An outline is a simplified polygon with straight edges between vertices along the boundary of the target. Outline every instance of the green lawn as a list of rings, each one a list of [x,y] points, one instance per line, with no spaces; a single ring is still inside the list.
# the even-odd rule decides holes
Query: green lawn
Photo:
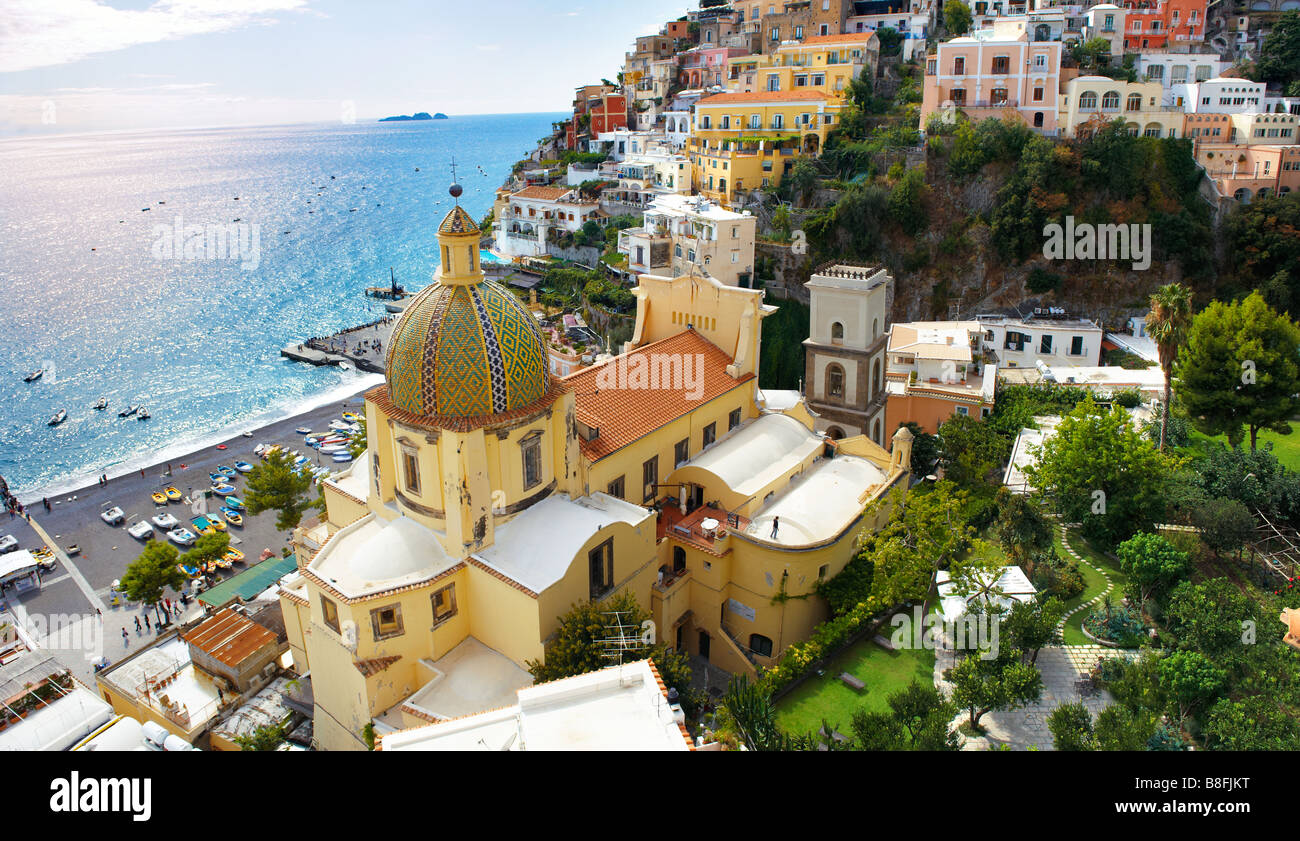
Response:
[[[1283,435],[1270,431],[1260,431],[1256,445],[1261,448],[1267,442],[1272,444],[1274,454],[1282,465],[1291,470],[1300,470],[1300,429],[1289,435]],[[1190,433],[1189,445],[1180,451],[1191,454],[1205,454],[1208,443],[1212,441],[1227,446],[1226,436],[1209,437],[1193,429]],[[1243,443],[1243,447],[1249,447],[1248,440]]]
[[[1123,596],[1127,583],[1126,576],[1115,561],[1103,553],[1095,549],[1076,532],[1070,532],[1069,544],[1086,561],[1081,566],[1087,585],[1084,593],[1067,603],[1068,608],[1089,600],[1101,593],[1105,586],[1104,580],[1092,567],[1101,568],[1109,576],[1112,586],[1110,593],[1113,602],[1118,603]],[[1083,645],[1094,644],[1082,632],[1081,625],[1089,610],[1085,609],[1070,617],[1065,626],[1063,636],[1065,645]],[[1070,557],[1061,548],[1059,530],[1054,536],[1057,552],[1064,557]]]
[[[823,675],[814,675],[776,703],[778,723],[785,732],[793,734],[812,733],[822,726],[823,719],[840,732],[847,734],[853,713],[859,710],[882,711],[887,709],[887,696],[905,688],[914,680],[928,685],[933,683],[934,652],[926,649],[909,649],[887,651],[869,640],[862,640],[852,646],[826,666]],[[867,688],[859,693],[842,683],[837,676],[846,671],[863,681]],[[881,631],[887,638],[893,629],[887,625]]]

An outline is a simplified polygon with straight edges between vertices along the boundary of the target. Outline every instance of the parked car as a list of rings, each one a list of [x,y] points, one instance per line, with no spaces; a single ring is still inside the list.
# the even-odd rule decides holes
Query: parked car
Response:
[[[19,547],[17,539],[11,535],[6,535],[0,538],[0,554],[16,551]]]

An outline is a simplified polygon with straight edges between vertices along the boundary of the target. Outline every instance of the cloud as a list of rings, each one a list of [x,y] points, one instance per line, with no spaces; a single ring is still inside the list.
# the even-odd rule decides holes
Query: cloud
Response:
[[[71,63],[96,54],[126,49],[133,46],[231,30],[254,24],[263,25],[274,23],[269,14],[304,9],[308,0],[159,0],[145,10],[123,10],[111,8],[98,0],[7,0],[3,19],[0,23],[0,72],[12,72]]]

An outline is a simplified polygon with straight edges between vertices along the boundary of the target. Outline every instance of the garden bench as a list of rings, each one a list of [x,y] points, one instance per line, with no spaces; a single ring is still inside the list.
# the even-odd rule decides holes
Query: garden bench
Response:
[[[865,683],[858,678],[847,672],[843,672],[839,677],[840,681],[851,688],[859,692],[863,691],[866,687]]]

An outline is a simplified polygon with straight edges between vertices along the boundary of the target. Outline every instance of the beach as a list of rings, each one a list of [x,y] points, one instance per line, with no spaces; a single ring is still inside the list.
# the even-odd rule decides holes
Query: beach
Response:
[[[83,682],[93,683],[92,659],[100,654],[113,661],[149,643],[153,634],[135,631],[135,617],[144,615],[142,606],[113,606],[111,585],[140,553],[145,543],[126,534],[126,526],[166,511],[185,524],[195,515],[187,502],[156,505],[150,494],[172,484],[191,500],[212,484],[207,474],[236,461],[259,462],[252,449],[260,443],[279,444],[321,460],[321,465],[346,469],[306,446],[296,428],[306,426],[319,433],[344,411],[363,412],[362,390],[349,396],[254,429],[248,437],[240,433],[111,479],[103,487],[93,481],[86,487],[49,497],[50,511],[46,511],[41,497],[20,499],[32,520],[30,524],[21,516],[0,515],[0,535],[14,534],[23,549],[37,549],[46,544],[57,551],[57,568],[43,576],[41,588],[18,596],[12,590],[0,599],[0,614],[6,610],[35,636],[71,617],[87,625],[78,635],[75,656],[57,639],[38,639],[48,651],[65,653],[61,658]],[[279,556],[289,535],[275,528],[275,511],[253,516],[245,514],[243,527],[228,526],[232,545],[245,554],[247,562],[219,575],[225,579],[256,564],[264,548]],[[122,508],[127,522],[110,527],[99,514],[111,505]],[[193,601],[183,616],[194,616],[202,609]],[[234,481],[237,496],[243,496],[242,475]],[[70,557],[66,550],[75,544],[81,552]],[[161,530],[155,529],[155,539],[167,540]],[[216,498],[207,500],[211,509],[220,504]],[[166,595],[176,602],[180,593],[170,592]]]

